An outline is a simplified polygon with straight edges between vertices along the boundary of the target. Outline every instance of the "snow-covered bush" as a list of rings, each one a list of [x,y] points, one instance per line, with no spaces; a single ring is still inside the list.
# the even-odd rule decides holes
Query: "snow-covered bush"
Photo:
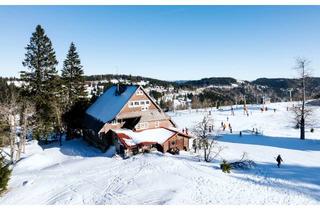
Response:
[[[231,168],[234,169],[250,169],[255,167],[256,165],[254,161],[250,160],[241,160],[243,161],[238,161],[230,163]]]
[[[220,167],[224,173],[225,172],[230,173],[230,170],[233,169],[250,169],[255,167],[256,165],[256,163],[254,161],[247,159],[247,153],[243,153],[243,154],[240,160],[238,161],[228,163],[226,160],[222,160],[224,161],[220,164]]]

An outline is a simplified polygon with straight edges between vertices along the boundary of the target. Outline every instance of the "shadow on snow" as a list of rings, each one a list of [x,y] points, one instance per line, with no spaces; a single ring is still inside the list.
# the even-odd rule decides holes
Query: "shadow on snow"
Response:
[[[305,151],[320,151],[320,141],[318,140],[301,140],[297,138],[279,137],[275,137],[259,135],[242,135],[242,138],[238,135],[234,134],[224,134],[218,139],[218,143],[219,142],[237,143],[242,144],[256,145],[274,147],[286,149]]]
[[[258,163],[255,169],[249,170],[235,170],[236,174],[250,174],[254,176],[249,176],[241,177],[234,175],[232,176],[243,181],[248,182],[262,186],[277,188],[281,190],[288,190],[303,194],[311,197],[320,202],[320,180],[318,175],[320,172],[320,167],[313,167],[294,165],[289,165],[283,164],[279,169],[276,164],[264,163]]]
[[[55,142],[48,144],[41,144],[42,149],[47,150],[45,149],[59,148],[61,153],[68,156],[92,157],[111,157],[115,154],[115,150],[114,147],[110,147],[105,153],[102,152],[98,149],[90,145],[85,141],[81,138],[77,138],[79,139],[74,139],[62,142],[62,146],[59,146],[59,142]]]

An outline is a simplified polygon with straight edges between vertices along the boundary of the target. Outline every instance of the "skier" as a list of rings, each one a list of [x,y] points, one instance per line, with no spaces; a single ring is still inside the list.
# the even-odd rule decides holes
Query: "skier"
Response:
[[[242,132],[241,130],[239,134],[240,136],[241,138],[242,136]]]
[[[281,158],[280,154],[279,154],[276,159],[278,168],[280,168],[281,162],[283,162],[282,158]]]
[[[229,128],[231,134],[232,132],[232,128],[230,123],[229,122]]]

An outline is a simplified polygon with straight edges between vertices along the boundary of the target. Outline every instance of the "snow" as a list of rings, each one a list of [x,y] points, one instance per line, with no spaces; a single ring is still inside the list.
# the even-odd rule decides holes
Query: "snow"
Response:
[[[99,120],[105,123],[114,119],[116,116],[128,101],[135,92],[137,90],[138,86],[127,86],[126,90],[120,95],[116,95],[116,92],[117,86],[112,86],[104,93],[90,106],[86,112],[86,113]]]
[[[157,143],[162,144],[172,136],[176,133],[163,128],[157,128],[155,129],[150,129],[137,132],[133,132],[132,130],[124,129],[114,129],[115,132],[124,134],[131,138],[124,138],[125,141],[129,146],[136,145],[143,142],[153,142]]]
[[[293,105],[289,103],[268,104],[269,111],[261,112],[259,106],[249,106],[249,116],[244,115],[242,109],[235,107],[235,116],[231,116],[230,107],[224,107],[220,110],[212,109],[212,116],[215,121],[215,128],[220,129],[221,121],[229,121],[233,128],[233,133],[227,131],[220,131],[219,144],[225,148],[218,158],[209,164],[199,160],[199,156],[190,152],[180,152],[180,155],[163,154],[158,152],[152,152],[148,154],[140,154],[127,159],[123,159],[115,155],[113,147],[105,153],[87,145],[82,139],[64,141],[62,148],[55,144],[51,144],[47,146],[40,146],[34,141],[28,143],[23,159],[16,164],[9,185],[9,190],[0,200],[0,204],[290,204],[320,204],[320,128],[316,123],[312,134],[307,127],[306,140],[299,140],[299,130],[294,129],[293,117],[291,112],[286,111],[286,107]],[[234,170],[229,174],[223,173],[218,166],[223,158],[229,161],[238,160],[243,152],[247,153],[249,159],[255,161],[257,165],[254,169],[244,170]],[[180,128],[188,127],[191,131],[194,122],[201,120],[204,115],[208,114],[209,109],[204,110],[181,111],[170,114]],[[279,153],[282,157],[284,162],[281,168],[277,168],[275,158]],[[251,132],[252,128],[257,128],[262,134],[257,136]],[[320,107],[315,107],[314,118],[318,117]],[[238,134],[244,130],[242,137]],[[271,108],[277,108],[276,113]]]
[[[232,125],[233,133],[239,134],[240,131],[249,130],[256,128],[266,136],[299,138],[299,131],[295,129],[294,116],[291,111],[287,111],[287,107],[291,108],[294,103],[297,107],[297,103],[291,102],[285,103],[273,103],[266,105],[268,111],[263,112],[259,111],[262,106],[258,105],[248,105],[249,116],[245,115],[241,105],[233,106],[235,112],[235,116],[231,116],[231,106],[225,107],[221,107],[219,111],[214,108],[202,109],[189,111],[189,110],[180,111],[173,113],[168,113],[181,128],[185,127],[192,128],[195,123],[200,121],[206,115],[211,111],[214,119],[215,128],[220,128],[221,122],[228,122]],[[320,117],[319,107],[312,107],[313,111],[312,119],[314,120],[313,127],[315,130],[314,134],[310,132],[311,126],[307,127],[306,134],[306,139],[319,139],[320,129],[320,125],[317,121]],[[273,112],[275,108],[277,112]]]

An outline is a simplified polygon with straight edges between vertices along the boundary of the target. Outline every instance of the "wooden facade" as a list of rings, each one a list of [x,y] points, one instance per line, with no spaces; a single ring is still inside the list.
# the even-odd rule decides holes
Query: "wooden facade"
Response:
[[[116,148],[117,152],[123,156],[126,157],[139,153],[148,152],[154,150],[156,150],[164,153],[168,152],[172,154],[177,154],[181,151],[189,151],[189,142],[190,136],[184,133],[179,132],[168,128],[156,128],[149,130],[166,129],[171,132],[170,136],[162,143],[157,142],[156,139],[140,142],[134,145],[130,145],[125,141],[131,138],[129,135],[122,133],[122,130],[113,130],[114,135],[113,135]],[[147,131],[145,130],[140,132]]]
[[[129,100],[125,105],[118,115],[117,118],[118,123],[126,120],[131,118],[140,118],[138,122],[134,127],[134,130],[140,130],[156,128],[161,127],[175,127],[174,123],[170,120],[172,119],[166,115],[161,109],[143,89],[140,86],[135,93]]]
[[[163,147],[164,152],[177,151],[188,151],[189,149],[189,139],[190,137],[182,135],[177,133],[177,134],[172,137],[169,139],[162,145]]]
[[[117,88],[112,87],[105,92],[106,96],[99,96],[105,98],[97,102],[99,106],[94,107],[95,111],[86,111],[86,117],[87,121],[85,122],[84,137],[90,144],[104,151],[108,149],[110,145],[115,145],[119,153],[130,153],[131,155],[136,153],[154,149],[164,152],[168,152],[176,150],[180,151],[189,149],[189,136],[175,130],[176,126],[169,116],[167,116],[149,95],[145,91],[141,86],[134,86],[122,87],[123,93],[118,93],[119,89],[119,85]],[[173,129],[174,134],[162,144],[158,144],[156,139],[137,145],[129,146],[124,143],[114,131],[116,129],[128,129],[135,132],[139,132],[150,129],[156,129],[158,128]],[[102,103],[104,99],[110,108],[111,110],[113,105],[112,100],[114,100],[114,104],[120,104],[117,111],[114,115],[104,120],[100,115],[99,109],[105,109],[101,111],[101,115],[106,114],[108,115],[108,107],[105,107]],[[130,90],[129,96],[126,92],[126,89]],[[128,97],[124,101],[124,96]]]

